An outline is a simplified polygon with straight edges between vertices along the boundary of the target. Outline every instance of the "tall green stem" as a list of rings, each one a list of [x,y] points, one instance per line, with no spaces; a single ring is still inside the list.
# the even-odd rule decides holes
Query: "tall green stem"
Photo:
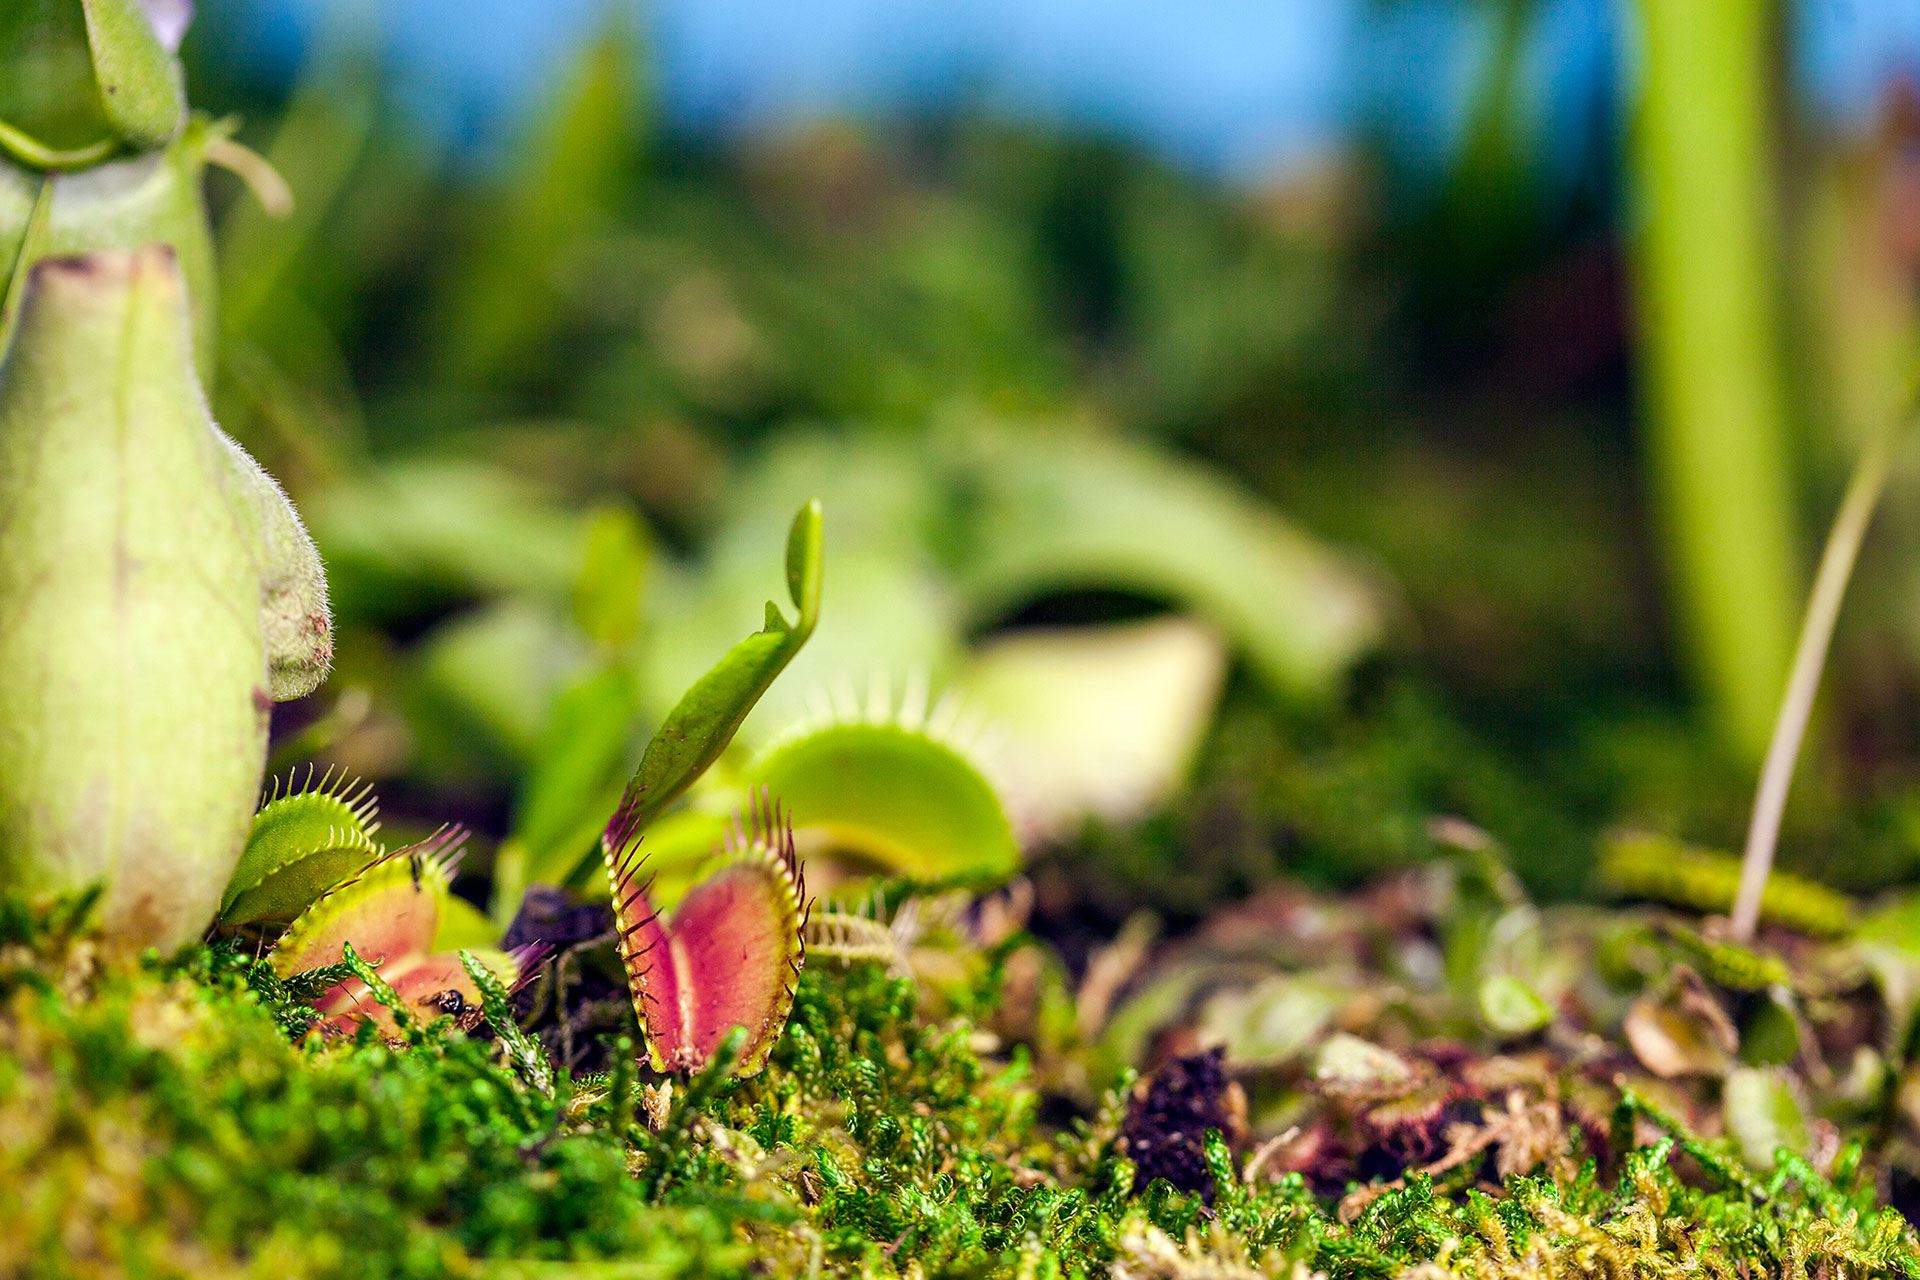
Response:
[[[1896,447],[1911,410],[1903,410],[1902,415],[1875,433],[1855,467],[1819,565],[1785,693],[1780,706],[1757,789],[1743,858],[1741,878],[1729,928],[1735,940],[1750,941],[1756,928],[1791,781],[1822,674],[1838,614],[1857,555],[1889,473]]]
[[[1668,542],[1672,592],[1695,681],[1729,750],[1758,762],[1768,740],[1775,691],[1788,666],[1798,585],[1777,316],[1773,174],[1769,156],[1768,52],[1772,9],[1766,0],[1640,0],[1644,31],[1644,95],[1632,145],[1640,215],[1637,290],[1649,391],[1650,451]]]

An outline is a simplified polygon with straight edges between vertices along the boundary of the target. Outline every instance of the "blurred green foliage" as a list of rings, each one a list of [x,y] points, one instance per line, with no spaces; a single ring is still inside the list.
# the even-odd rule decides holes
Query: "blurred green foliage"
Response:
[[[994,644],[1045,627],[1099,643],[1161,614],[1214,638],[1232,665],[1223,700],[1201,641],[1119,678],[1111,723],[1169,737],[1147,764],[1064,767],[1052,777],[1073,801],[1022,832],[1074,845],[1081,823],[1160,814],[1141,837],[1147,867],[1210,865],[1197,814],[1259,848],[1193,890],[1216,894],[1284,864],[1334,878],[1424,855],[1427,818],[1453,811],[1497,833],[1534,891],[1555,898],[1584,891],[1598,833],[1624,819],[1721,846],[1734,842],[1748,779],[1699,733],[1671,653],[1625,393],[1604,331],[1569,349],[1565,314],[1609,305],[1577,225],[1537,228],[1506,259],[1480,244],[1472,344],[1436,321],[1432,285],[1459,266],[1448,218],[1384,222],[1363,162],[1337,160],[1265,190],[1230,193],[1100,139],[1057,137],[970,118],[884,126],[830,122],[720,145],[674,135],[657,122],[631,34],[614,29],[579,55],[508,156],[486,167],[432,153],[353,50],[324,48],[284,102],[194,64],[201,96],[237,108],[297,196],[294,216],[277,223],[223,187],[220,420],[288,480],[327,555],[339,611],[339,672],[323,698],[284,717],[280,735],[379,782],[394,815],[461,816],[492,841],[579,852],[590,809],[619,788],[673,699],[780,594],[764,555],[798,502],[821,496],[830,553],[819,632],[745,725],[732,767],[839,688],[1019,689]],[[1899,777],[1861,778],[1829,759],[1796,792],[1795,831],[1857,852],[1855,882],[1904,875],[1914,864]],[[1012,759],[1085,748],[1044,736],[1045,702],[1003,716]]]

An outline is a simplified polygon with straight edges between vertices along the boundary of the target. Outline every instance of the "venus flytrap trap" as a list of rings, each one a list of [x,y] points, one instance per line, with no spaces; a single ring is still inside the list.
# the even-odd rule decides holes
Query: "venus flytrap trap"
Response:
[[[332,888],[297,917],[269,954],[275,972],[282,980],[341,962],[351,946],[392,994],[371,1000],[372,985],[357,970],[355,980],[334,984],[312,1001],[324,1034],[343,1033],[362,1020],[371,1020],[389,1033],[404,1030],[399,1016],[409,1010],[427,1019],[450,1014],[464,1028],[478,1024],[486,995],[473,978],[466,961],[483,964],[509,989],[529,977],[542,952],[538,947],[458,953],[434,950],[448,902],[453,868],[458,864],[466,832],[444,827],[419,844],[394,851],[347,881]]]
[[[737,820],[725,843],[718,868],[692,888],[664,919],[649,899],[650,882],[641,879],[646,861],[630,814],[617,815],[607,843],[607,869],[613,891],[620,952],[652,1066],[659,1071],[691,1071],[707,1065],[730,1030],[744,1027],[745,1040],[733,1055],[732,1070],[744,1076],[758,1073],[785,1024],[805,957],[802,935],[808,907],[804,877],[794,852],[792,828],[778,806],[763,798],[744,823]]]
[[[779,797],[794,825],[805,832],[811,846],[887,875],[926,881],[966,880],[994,884],[1018,872],[1023,858],[996,788],[970,748],[969,735],[958,729],[960,699],[952,694],[929,710],[923,682],[896,708],[885,685],[877,685],[865,709],[839,698],[812,719],[776,735],[744,768],[740,779],[750,792],[763,790]]]
[[[370,785],[356,782],[343,773],[336,778],[331,770],[315,785],[311,765],[299,790],[289,774],[283,795],[280,778],[275,777],[269,796],[257,813],[246,845],[223,896],[218,923],[225,929],[260,922],[290,923],[325,891],[366,869],[384,855],[376,840],[378,804]]]

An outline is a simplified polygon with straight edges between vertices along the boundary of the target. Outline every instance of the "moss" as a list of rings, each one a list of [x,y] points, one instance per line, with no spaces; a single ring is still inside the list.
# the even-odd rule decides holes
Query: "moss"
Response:
[[[1615,1276],[1920,1275],[1914,1237],[1897,1214],[1879,1206],[1857,1150],[1815,1170],[1791,1158],[1765,1179],[1629,1090],[1613,1125],[1622,1145],[1637,1132],[1650,1141],[1608,1168],[1564,1153],[1515,1176],[1403,1180],[1332,1197],[1298,1174],[1260,1174],[1213,1129],[1201,1141],[1198,1192],[1154,1180],[1135,1193],[1136,1172],[1118,1140],[1132,1090],[1124,1072],[1091,1115],[1061,1126],[1042,1117],[1046,1099],[1024,1056],[962,1019],[930,1019],[914,986],[872,965],[814,966],[802,976],[791,1020],[762,1075],[730,1083],[727,1045],[711,1070],[688,1081],[637,1074],[629,1043],[613,1047],[614,1072],[580,1077],[532,1070],[522,1038],[468,1038],[447,1020],[404,1027],[404,1040],[301,1038],[310,1014],[264,964],[230,950],[196,949],[174,962],[101,970],[84,940],[0,911],[0,1273],[35,1275],[658,1277],[681,1275],[1063,1276],[1309,1275],[1345,1280],[1404,1275],[1498,1277],[1601,1272]]]
[[[320,1050],[295,1047],[285,1029],[301,1020],[290,996],[261,963],[227,953],[198,952],[184,965],[85,975],[12,956],[0,979],[8,991],[0,1033],[0,1214],[10,1224],[0,1243],[0,1273],[395,1277],[484,1274],[487,1259],[560,1260],[643,1258],[647,1275],[741,1274],[747,1255],[723,1218],[705,1209],[665,1210],[650,1204],[628,1172],[629,1151],[604,1128],[576,1123],[563,1106],[527,1090],[497,1059],[494,1045],[457,1034],[447,1020],[418,1031],[413,1045],[391,1047],[371,1035]]]

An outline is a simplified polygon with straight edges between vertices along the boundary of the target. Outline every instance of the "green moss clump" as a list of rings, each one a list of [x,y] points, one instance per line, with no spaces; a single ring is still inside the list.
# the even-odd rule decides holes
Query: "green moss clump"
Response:
[[[729,1082],[730,1044],[700,1077],[643,1083],[626,1045],[612,1074],[531,1080],[507,1042],[462,1035],[449,1020],[406,1024],[401,1041],[307,1037],[306,989],[279,982],[264,963],[227,949],[196,949],[172,963],[106,969],[58,922],[0,910],[0,1267],[6,1275],[631,1277],[710,1276],[1325,1276],[1327,1280],[1604,1274],[1617,1277],[1920,1276],[1920,1248],[1899,1214],[1881,1206],[1856,1148],[1817,1171],[1788,1152],[1765,1180],[1629,1091],[1613,1126],[1616,1151],[1650,1138],[1609,1167],[1564,1150],[1501,1185],[1418,1174],[1329,1198],[1299,1174],[1254,1175],[1216,1130],[1202,1144],[1210,1197],[1155,1182],[1135,1194],[1134,1167],[1116,1143],[1132,1082],[1123,1072],[1093,1117],[1050,1124],[1027,1060],[962,1018],[933,1020],[912,984],[865,964],[809,968],[766,1072]]]
[[[396,1048],[366,1032],[351,1042],[311,1051],[290,1043],[285,1026],[302,1022],[297,1006],[262,963],[228,953],[200,952],[185,967],[88,974],[81,963],[54,970],[15,947],[0,963],[0,1220],[0,1274],[48,1275],[411,1277],[508,1274],[488,1264],[498,1258],[537,1263],[641,1258],[644,1276],[744,1274],[748,1255],[724,1218],[709,1210],[652,1206],[628,1170],[630,1151],[606,1127],[579,1123],[566,1105],[528,1091],[498,1059],[495,1045],[459,1035],[445,1019]]]

